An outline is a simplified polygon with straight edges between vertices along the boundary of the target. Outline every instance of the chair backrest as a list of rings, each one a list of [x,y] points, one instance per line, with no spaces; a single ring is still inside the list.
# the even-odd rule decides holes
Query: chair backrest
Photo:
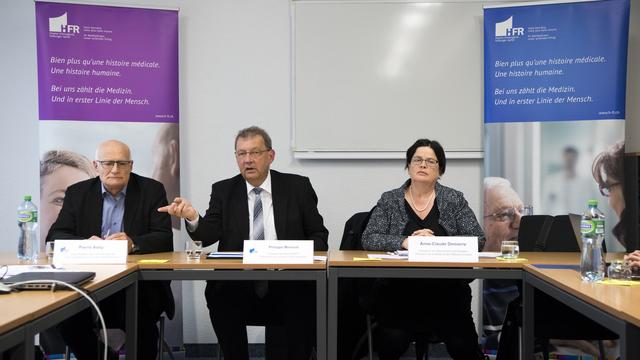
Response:
[[[359,212],[350,217],[345,224],[343,235],[340,246],[340,250],[363,250],[361,242],[361,238],[371,216],[373,209],[368,212]]]
[[[551,252],[580,252],[580,249],[569,215],[559,215],[555,216],[548,235],[545,242],[544,251]]]
[[[547,237],[553,221],[553,217],[549,215],[530,215],[521,217],[520,226],[518,232],[518,239],[520,250],[530,252],[543,250],[545,241]]]

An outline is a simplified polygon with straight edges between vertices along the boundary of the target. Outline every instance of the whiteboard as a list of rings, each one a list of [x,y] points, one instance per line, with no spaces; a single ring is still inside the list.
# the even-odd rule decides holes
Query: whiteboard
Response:
[[[483,89],[482,18],[482,3],[331,2],[296,1],[292,3],[292,91],[293,149],[295,154],[311,153],[320,158],[325,154],[342,154],[365,153],[367,157],[404,152],[418,137],[439,140],[449,155],[456,152],[482,154],[482,93]]]

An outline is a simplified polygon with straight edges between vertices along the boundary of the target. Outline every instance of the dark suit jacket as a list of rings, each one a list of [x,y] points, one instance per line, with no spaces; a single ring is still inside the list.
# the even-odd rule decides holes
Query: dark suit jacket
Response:
[[[271,179],[274,219],[277,236],[279,240],[313,240],[315,251],[326,251],[328,247],[328,231],[323,224],[323,219],[317,209],[317,197],[308,178],[298,175],[281,173],[271,169]],[[204,216],[200,217],[197,229],[193,232],[188,232],[192,239],[203,241],[203,245],[208,246],[220,240],[219,251],[243,251],[243,241],[249,239],[249,214],[246,182],[240,174],[235,177],[218,182],[212,185],[212,189],[209,207]]]
[[[158,181],[131,173],[127,188],[123,221],[124,232],[131,238],[135,246],[135,253],[149,253],[173,251],[171,220],[169,214],[157,212],[158,208],[167,205],[166,193],[163,185]],[[67,188],[63,205],[58,217],[49,230],[46,241],[53,241],[59,239],[86,239],[94,235],[100,236],[102,223],[103,199],[101,191],[101,180],[97,177],[71,185]],[[165,287],[167,316],[172,317],[173,309],[173,298],[168,281]]]

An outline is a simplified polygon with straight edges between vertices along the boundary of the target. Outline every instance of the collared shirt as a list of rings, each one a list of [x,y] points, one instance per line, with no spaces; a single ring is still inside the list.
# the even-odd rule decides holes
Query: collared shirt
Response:
[[[264,228],[264,240],[277,240],[277,236],[275,227],[272,196],[270,172],[269,172],[267,177],[263,183],[259,186],[262,190],[260,197],[262,203]],[[255,239],[255,235],[253,233],[253,213],[256,200],[256,194],[253,192],[254,186],[247,182],[246,182],[248,202],[249,215],[248,219],[250,227],[250,239]]]
[[[259,187],[263,189],[260,195],[263,209],[264,233],[264,240],[277,240],[277,236],[274,219],[270,171],[267,177],[263,183]],[[249,212],[248,216],[249,228],[249,239],[255,239],[253,232],[253,213],[256,199],[256,195],[253,191],[254,187],[250,183],[246,182],[248,205]],[[199,217],[192,221],[186,219],[187,229],[192,232],[196,230],[199,222]]]
[[[103,205],[101,234],[100,237],[105,238],[110,235],[123,231],[123,220],[125,204],[126,191],[126,187],[115,196],[111,195],[106,189],[102,183],[101,187],[103,199]]]

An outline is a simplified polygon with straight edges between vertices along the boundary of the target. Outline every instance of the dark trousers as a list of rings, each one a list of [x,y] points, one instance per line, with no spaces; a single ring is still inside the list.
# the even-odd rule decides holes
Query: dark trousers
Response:
[[[467,282],[463,280],[421,279],[377,279],[370,294],[373,298],[366,301],[373,310],[373,315],[378,323],[374,343],[381,360],[399,359],[407,349],[411,341],[419,340],[426,334],[434,335],[446,344],[448,352],[453,359],[468,360],[482,359],[483,355],[478,347],[478,337],[471,313],[471,291]]]
[[[156,324],[165,308],[166,297],[164,288],[160,282],[146,281],[140,283],[138,294],[138,350],[137,355],[138,359],[155,359],[157,354],[158,330]],[[65,342],[79,360],[102,358],[103,347],[99,341],[98,334],[102,331],[99,319],[96,326],[96,320],[91,309],[87,309],[58,324],[58,328]],[[116,328],[125,330],[126,319],[125,298],[125,292],[122,291],[100,302],[99,306],[104,318],[107,328]]]
[[[315,286],[314,282],[292,281],[268,281],[268,292],[262,298],[256,295],[255,281],[208,281],[205,294],[212,324],[226,360],[249,360],[246,325],[264,325],[277,324],[283,326],[286,337],[287,358],[291,360],[305,360],[309,358],[315,342]]]

